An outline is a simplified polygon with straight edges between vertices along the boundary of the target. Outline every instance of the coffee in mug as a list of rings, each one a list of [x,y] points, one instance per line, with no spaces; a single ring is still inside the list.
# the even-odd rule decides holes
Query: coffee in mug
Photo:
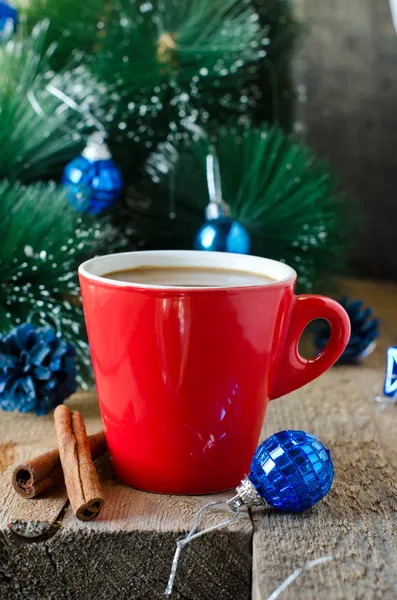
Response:
[[[190,267],[158,267],[149,265],[111,272],[104,275],[103,278],[124,282],[149,285],[179,287],[233,287],[263,285],[273,282],[274,284],[274,279],[268,277],[264,274],[230,269]]]

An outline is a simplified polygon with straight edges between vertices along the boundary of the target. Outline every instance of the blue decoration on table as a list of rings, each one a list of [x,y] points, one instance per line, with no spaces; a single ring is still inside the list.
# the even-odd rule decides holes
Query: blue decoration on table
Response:
[[[47,326],[38,328],[29,323],[25,323],[14,328],[7,334],[0,337],[0,408],[7,410],[17,410],[24,413],[33,411],[38,415],[44,415],[61,403],[76,391],[76,355],[74,347],[59,336],[52,328]]]
[[[384,391],[384,396],[391,398],[397,398],[397,346],[392,346],[387,349],[386,370],[383,393]]]
[[[169,597],[172,593],[181,551],[190,542],[206,533],[230,524],[240,516],[240,507],[245,505],[249,507],[265,505],[287,512],[300,512],[312,507],[325,497],[333,484],[334,470],[329,450],[314,436],[303,431],[285,430],[272,435],[258,447],[252,460],[250,474],[244,478],[236,489],[237,495],[227,501],[212,501],[201,507],[197,513],[193,527],[184,539],[178,539],[165,596]],[[207,529],[199,531],[201,514],[211,506],[227,503],[232,511],[231,517],[216,524],[211,523]]]
[[[313,506],[323,499],[330,489],[333,480],[334,470],[329,450],[315,437],[302,431],[287,430],[274,434],[259,446],[253,457],[249,479],[262,499],[271,507],[290,512],[300,512]]]
[[[245,227],[238,221],[229,217],[219,217],[219,218],[207,221],[198,231],[194,242],[194,250],[215,251],[228,252],[244,254],[248,253],[250,249],[250,237]]]
[[[376,346],[376,340],[379,336],[379,319],[373,317],[373,312],[372,308],[364,308],[362,300],[355,300],[351,301],[346,295],[338,301],[346,311],[350,319],[351,327],[351,335],[347,347],[337,362],[340,364],[355,364],[359,363],[361,359],[366,357],[373,351]],[[330,331],[328,323],[323,321],[313,329],[314,336],[313,340],[315,348],[319,352],[323,351],[329,339]]]
[[[11,6],[6,2],[0,0],[0,41],[7,39],[16,31],[18,19],[18,13],[17,9]]]
[[[95,133],[90,138],[86,147],[81,155],[71,161],[66,167],[63,174],[62,182],[68,189],[68,198],[70,203],[76,210],[94,215],[99,214],[114,204],[121,194],[123,187],[123,180],[121,172],[112,159],[108,147],[104,142],[101,134]]]

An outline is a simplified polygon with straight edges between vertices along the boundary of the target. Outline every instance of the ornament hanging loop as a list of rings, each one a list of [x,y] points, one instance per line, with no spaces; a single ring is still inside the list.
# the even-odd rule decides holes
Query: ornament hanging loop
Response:
[[[59,99],[64,105],[70,108],[82,116],[90,120],[93,124],[97,132],[96,135],[101,137],[102,144],[107,139],[107,132],[104,126],[91,112],[87,107],[84,108],[80,106],[70,97],[53,85],[49,83],[45,88],[47,92]],[[46,119],[51,119],[51,116],[45,113],[37,99],[32,89],[27,92],[27,97],[30,104],[34,111],[40,116]],[[75,135],[75,131],[64,125],[60,127],[67,133]]]
[[[240,507],[233,508],[231,517],[217,524],[216,524],[197,532],[202,514],[207,508],[217,505],[222,505],[229,504],[225,501],[214,501],[205,505],[197,512],[193,527],[186,537],[177,541],[176,544],[177,547],[174,556],[169,579],[165,593],[165,597],[170,597],[171,596],[175,579],[180,555],[183,548],[194,539],[213,531],[228,525],[235,521],[240,515]]]
[[[205,215],[207,220],[212,220],[224,217],[229,217],[231,214],[230,207],[223,201],[222,192],[220,170],[219,163],[214,147],[206,158],[206,174],[208,193],[210,201],[207,206]]]

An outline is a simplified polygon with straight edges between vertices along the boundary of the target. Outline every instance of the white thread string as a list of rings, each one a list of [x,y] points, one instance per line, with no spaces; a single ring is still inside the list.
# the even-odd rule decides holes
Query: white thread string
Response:
[[[107,135],[107,131],[101,122],[93,115],[87,107],[83,109],[71,98],[63,92],[51,84],[47,84],[46,88],[50,93],[56,97],[62,102],[77,112],[90,118],[97,129],[103,136],[105,139]]]
[[[268,600],[276,600],[294,580],[295,580],[305,571],[309,570],[318,565],[334,560],[334,557],[330,555],[324,556],[314,560],[309,561],[302,566],[296,569],[291,575],[287,577],[281,585],[266,599]]]
[[[397,34],[397,0],[389,0],[390,7],[392,18],[393,24],[396,32]]]
[[[90,111],[87,107],[83,108],[76,103],[73,99],[51,84],[48,84],[45,88],[48,92],[59,99],[62,103],[86,118],[90,119],[94,125],[96,129],[100,132],[105,140],[107,136],[107,131],[103,125]],[[32,89],[30,89],[27,94],[27,98],[33,109],[38,115],[46,118],[51,120],[51,116],[46,114],[35,96]],[[63,124],[60,128],[69,133],[75,134],[76,132]]]
[[[173,560],[169,580],[165,592],[165,596],[168,597],[171,595],[174,583],[181,551],[185,546],[193,540],[203,535],[220,528],[228,525],[237,519],[240,515],[240,509],[238,506],[233,512],[233,516],[215,525],[209,527],[199,532],[197,532],[202,512],[209,507],[222,504],[227,504],[227,501],[214,501],[205,505],[198,511],[192,528],[185,538],[177,541],[176,545],[176,549]]]
[[[384,410],[389,406],[397,404],[397,394],[394,394],[393,397],[381,396],[377,395],[376,397],[375,395],[375,400],[378,404],[375,411],[377,413]]]
[[[206,167],[207,183],[210,202],[218,203],[222,203],[222,198],[221,179],[220,175],[219,162],[215,152],[214,153],[208,154],[206,158]]]

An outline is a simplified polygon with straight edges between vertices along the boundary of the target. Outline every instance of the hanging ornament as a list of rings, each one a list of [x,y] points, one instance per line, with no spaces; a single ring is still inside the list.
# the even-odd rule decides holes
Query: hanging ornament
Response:
[[[0,0],[0,41],[7,39],[16,31],[18,18],[18,13],[16,9],[11,6],[6,2]]]
[[[219,164],[215,154],[208,154],[206,161],[206,167],[208,191],[210,200],[205,212],[206,221],[197,233],[194,242],[194,250],[229,252],[243,254],[249,253],[250,247],[250,238],[246,228],[237,220],[231,217],[230,207],[223,201],[222,196],[220,173],[219,168]]]
[[[0,408],[11,411],[17,410],[23,413],[34,411],[38,415],[44,415],[61,403],[76,391],[76,359],[74,347],[63,339],[50,327],[35,328],[31,323],[25,323],[14,328],[7,334],[0,337]]]
[[[326,496],[331,487],[334,475],[334,469],[329,450],[315,437],[302,431],[286,430],[273,435],[261,444],[255,452],[251,465],[250,472],[236,489],[237,495],[227,501],[214,501],[203,506],[198,512],[192,529],[185,538],[177,541],[177,546],[165,595],[171,596],[181,549],[194,539],[206,533],[227,525],[239,518],[241,506],[265,506],[288,512],[300,512],[313,506]],[[233,513],[229,518],[200,532],[197,532],[202,512],[212,505],[227,504]]]
[[[96,132],[90,136],[86,147],[81,155],[71,161],[66,167],[63,174],[62,182],[68,189],[68,196],[70,203],[76,210],[94,215],[99,214],[114,204],[121,194],[123,187],[122,173],[113,161],[108,147],[101,132]]]
[[[386,367],[386,371],[383,391],[385,396],[394,400],[397,398],[397,346],[392,346],[387,349]]]
[[[339,359],[337,364],[358,364],[362,358],[366,357],[373,351],[376,346],[376,340],[379,335],[379,320],[372,317],[373,311],[371,308],[364,308],[361,300],[352,300],[345,296],[338,300],[348,314],[351,324],[351,336],[348,344],[345,350]],[[328,323],[323,322],[314,329],[314,344],[316,349],[319,352],[323,351],[329,339],[330,331]]]

